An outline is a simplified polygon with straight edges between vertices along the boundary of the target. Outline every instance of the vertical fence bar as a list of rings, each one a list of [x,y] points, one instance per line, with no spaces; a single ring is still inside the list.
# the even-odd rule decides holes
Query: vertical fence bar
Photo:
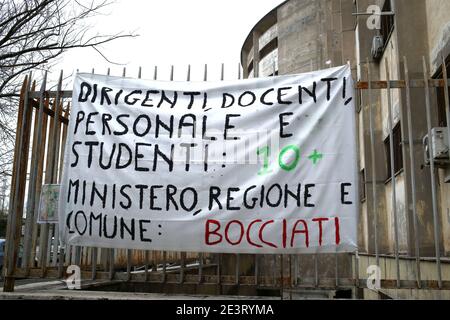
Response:
[[[145,265],[144,267],[145,281],[148,281],[149,279],[149,269],[148,269],[150,258],[150,254],[149,250],[145,250],[144,253]]]
[[[108,250],[109,258],[109,280],[112,280],[114,277],[115,270],[114,269],[114,262],[115,256],[113,247]]]
[[[238,285],[240,284],[240,253],[238,253],[234,256],[236,257],[235,276],[235,284]],[[241,67],[239,62],[238,65],[238,72],[237,79],[240,80],[241,80]]]
[[[338,285],[338,255],[336,251],[334,254],[334,260],[335,266],[334,264],[335,278],[335,286],[337,289]],[[329,68],[333,68],[333,64],[331,60],[330,59]]]
[[[314,286],[317,288],[319,284],[319,280],[318,263],[318,255],[316,254],[313,255],[314,263]]]
[[[59,245],[59,228],[58,224],[54,224],[54,251],[52,259],[52,266],[55,267],[57,266],[58,258],[60,255],[62,250]]]
[[[64,161],[65,143],[67,137],[68,125],[69,124],[62,124],[63,128],[62,130],[61,145],[60,159],[59,161],[60,163],[59,180],[60,182],[62,178],[63,169],[62,171]],[[65,262],[67,262],[68,257],[67,252],[69,252],[69,250],[70,246],[66,245],[67,250],[62,248],[61,247],[61,251],[58,266],[58,277],[61,278],[63,277],[63,270]],[[64,114],[63,118],[68,119],[68,117],[70,109],[70,103],[68,103],[64,112]]]
[[[216,281],[219,286],[221,283],[221,266],[223,259],[222,260],[223,256],[220,252],[218,255],[218,261],[216,269],[217,273],[217,277]]]
[[[218,255],[217,273],[217,284],[221,284],[221,267],[223,255],[224,254],[220,253]],[[221,66],[221,73],[220,80],[223,81],[224,81],[224,63],[222,63]]]
[[[371,68],[370,63],[368,57],[366,60],[367,67],[368,83],[369,116],[370,145],[371,153],[372,179],[372,207],[374,226],[374,239],[375,247],[376,263],[378,267],[379,265],[378,234],[378,226],[377,203],[377,182],[376,169],[375,146],[375,140],[373,112],[372,90],[371,75]]]
[[[90,247],[82,246],[80,246],[76,248],[78,249],[80,253],[80,259],[79,264],[77,261],[77,265],[85,265],[86,267],[89,266],[92,256],[90,256],[90,255],[92,251]],[[95,68],[92,68],[91,71],[92,74],[96,73],[95,72]]]
[[[65,259],[64,259],[66,264],[69,265],[71,264],[71,256],[72,258],[71,246],[67,245],[66,246],[65,255]],[[61,267],[59,271],[59,277],[62,278],[63,276],[63,267]]]
[[[158,265],[159,251],[152,250],[152,272],[157,272]],[[158,67],[155,65],[154,67],[153,80],[157,80],[158,76]]]
[[[40,251],[41,275],[43,278],[46,275],[48,258],[51,248],[49,245],[49,225],[46,223],[40,225],[40,243],[39,247]],[[53,156],[55,151],[54,149],[54,141],[49,133],[47,148],[47,154],[44,183],[47,184],[51,183],[51,168]],[[44,98],[46,95],[46,91],[47,72],[45,72],[43,82],[43,89],[40,94],[40,108],[49,107],[49,99],[46,99],[44,104]],[[51,133],[54,128],[55,124],[54,118],[50,117],[50,121],[49,132]]]
[[[91,280],[95,280],[97,275],[97,256],[98,254],[97,247],[93,247],[91,253],[92,254],[91,259]]]
[[[20,101],[18,117],[17,130],[20,134],[16,136],[16,143],[14,153],[14,160],[13,174],[11,182],[10,202],[8,211],[7,240],[5,248],[5,275],[3,291],[8,292],[14,291],[14,284],[15,280],[14,276],[16,264],[16,254],[20,238],[20,234],[17,232],[21,222],[21,197],[20,192],[21,182],[26,181],[26,171],[28,156],[28,144],[27,139],[31,126],[31,120],[32,110],[28,106],[29,102],[28,95],[29,82],[31,82],[31,73],[29,78],[25,78],[21,93],[21,97],[27,98]]]
[[[241,257],[239,253],[235,255],[236,259],[235,277],[235,283],[236,285],[240,285],[240,257]]]
[[[31,231],[31,251],[30,264],[34,267],[36,262],[37,254],[37,245],[38,231],[39,227],[37,223],[35,218],[37,214],[36,212],[33,212],[33,221],[30,221],[32,226]],[[45,151],[45,143],[38,143],[39,147],[38,151],[37,151],[40,156],[38,162],[38,166],[36,180],[36,195],[40,194],[41,190],[42,182],[43,170]],[[41,128],[42,132],[42,141],[45,141],[47,132],[46,130],[47,126],[47,117],[43,117],[43,123]],[[37,82],[33,81],[32,87],[30,92],[36,91],[36,83]],[[34,114],[35,114],[35,126],[37,126],[37,114],[38,110],[36,110]],[[37,205],[35,205],[35,211],[37,211]]]
[[[148,269],[149,261],[149,250],[144,250],[144,267],[145,281],[148,281],[149,279]],[[138,71],[138,79],[141,79],[142,77],[142,68],[143,67],[139,66]]]
[[[447,130],[448,136],[448,140],[450,143],[450,111],[449,92],[448,88],[449,86],[448,79],[448,75],[446,61],[444,55],[441,55],[442,61],[442,70],[444,85],[444,98],[446,113]],[[449,158],[450,156],[450,151],[449,153]]]
[[[180,277],[179,281],[181,284],[184,283],[185,277],[186,256],[186,252],[180,252],[180,259],[181,257],[180,264]],[[189,63],[188,65],[186,77],[186,81],[189,82],[190,80],[191,69],[191,65]]]
[[[289,260],[289,291],[289,295],[291,301],[292,299],[292,292],[293,288],[292,281],[292,259],[293,255],[291,254],[288,256]]]
[[[318,274],[318,257],[317,253],[315,253],[313,254],[314,272],[314,286],[317,287],[319,283]],[[313,60],[312,58],[310,61],[310,72],[312,72],[314,71]]]
[[[56,95],[55,102],[55,128],[52,136],[55,142],[55,151],[54,156],[52,160],[51,175],[52,180],[51,183],[54,184],[58,183],[58,176],[57,174],[59,161],[58,163],[60,148],[60,139],[62,123],[60,120],[63,99],[61,99],[60,95],[62,88],[63,74],[63,70],[60,70],[60,74],[58,82]],[[58,256],[62,257],[62,253],[59,244],[59,233],[58,224],[54,224],[54,228],[53,229],[54,233],[52,265],[54,267],[56,267],[58,259]]]
[[[132,260],[132,251],[131,249],[127,249],[126,251],[127,257],[127,281],[129,281],[131,280],[131,276]]]
[[[114,248],[109,248],[108,251],[109,269],[109,276],[108,274],[109,280],[111,280],[113,279],[115,275],[115,271],[114,267],[115,263],[115,252]],[[110,73],[110,68],[108,68],[107,70],[107,74],[109,77]]]
[[[157,251],[152,250],[151,252],[152,256],[152,272],[157,272],[158,270],[158,259],[159,255]],[[158,66],[155,66],[153,72],[153,80],[157,80],[158,78]],[[146,279],[148,279],[148,273],[146,276]]]
[[[39,159],[37,175],[36,192],[36,202],[39,196],[41,192],[44,172],[44,161],[45,157],[46,143],[41,143],[47,140],[47,127],[48,117],[43,115],[41,131],[42,129],[42,137],[41,135],[42,140],[38,141],[40,146],[39,153],[40,157]],[[38,232],[40,229],[41,225],[38,225],[35,220],[33,224],[32,245],[32,255],[31,260],[38,259],[38,266],[41,266],[40,252],[38,257],[37,247],[38,249]],[[38,216],[37,215],[38,206],[35,207],[34,217]]]
[[[359,287],[359,247],[357,247],[353,255],[352,261],[354,261],[354,267],[352,271],[354,287],[354,293],[353,298],[357,299],[358,295]],[[361,90],[355,87],[354,91],[355,99],[355,106],[357,103],[357,113],[360,112],[361,114],[361,118],[362,128],[365,128],[365,110],[362,99]],[[363,187],[365,198],[366,196],[366,171],[367,165],[364,161],[364,178],[363,176],[364,185],[360,187]],[[358,152],[361,152],[361,145],[364,144],[364,132],[363,135],[362,141],[358,141],[359,148]],[[358,197],[358,212],[361,212],[361,199],[362,198]],[[357,176],[359,176],[361,168],[361,163],[359,162],[357,167],[358,173],[357,171]],[[348,60],[349,67],[351,68],[351,64]],[[359,132],[359,128],[357,126],[357,132]],[[358,116],[357,114],[354,116]]]
[[[364,129],[364,108],[362,108],[362,103],[359,89],[355,86],[353,90],[355,106],[355,118],[358,117],[359,119],[359,112],[362,116],[361,119]],[[353,297],[356,297],[358,286],[356,285],[358,277],[355,272],[358,270],[357,262],[358,263],[357,257],[358,253],[358,245],[356,251],[349,254],[352,267],[352,278],[354,286],[354,293]],[[355,139],[357,147],[357,153],[361,155],[361,144],[364,142],[359,140],[359,125],[357,120],[355,129],[356,135]],[[358,189],[359,193],[357,199],[357,213],[361,212],[361,199],[360,195],[361,189],[360,185]],[[361,163],[358,159],[355,176],[360,179]],[[340,284],[339,275],[339,270],[337,265],[336,273],[338,274],[336,287],[339,288]],[[350,61],[346,61],[351,71],[352,66]],[[365,184],[361,187],[365,190]],[[353,266],[353,262],[355,263]]]
[[[284,263],[283,259],[284,255],[282,254],[278,255],[280,256],[280,292],[281,300],[283,300],[284,292]]]
[[[97,248],[95,247],[93,247],[91,251],[91,280],[95,280],[96,279],[97,267],[97,253],[98,255]],[[94,67],[92,70],[92,74],[96,73],[95,72]]]
[[[131,277],[131,269],[132,265],[131,261],[132,255],[132,251],[131,249],[127,249],[125,250],[126,254],[126,261],[127,265],[126,270],[126,280],[129,281],[130,281]],[[125,66],[122,71],[122,77],[126,77],[126,73],[127,71]],[[118,252],[122,253],[124,251],[120,249],[119,249],[120,251]]]
[[[450,111],[449,92],[448,88],[449,86],[448,79],[447,66],[446,61],[444,55],[441,55],[442,59],[442,69],[444,85],[444,98],[446,113],[447,130],[448,138],[449,144],[450,142]],[[442,285],[442,281],[440,281],[441,283],[441,287]],[[449,158],[450,156],[450,151],[449,153]]]
[[[167,251],[163,251],[163,264],[162,268],[163,273],[162,282],[165,283],[167,279],[166,269],[167,267]],[[170,74],[170,81],[173,81],[174,79],[174,65],[171,65]]]
[[[68,126],[68,122],[67,124],[63,123],[62,133],[61,140],[61,144],[60,161],[59,159],[60,165],[60,169],[58,173],[59,175],[58,179],[61,181],[63,172],[62,168],[63,168],[64,161],[65,143],[67,136]],[[64,110],[63,118],[67,120],[68,120],[70,109],[70,102],[68,102],[65,109]]]
[[[334,255],[335,260],[335,264],[334,268],[335,274],[335,284],[336,290],[339,286],[339,278],[338,271],[339,273],[338,264],[338,255],[336,252]]]
[[[167,256],[167,252],[165,251],[161,252],[163,253],[162,266],[162,273],[163,271],[162,278],[162,283],[165,283],[166,281],[166,272]]]
[[[413,219],[413,223],[415,243],[416,277],[418,288],[421,288],[421,278],[420,255],[420,236],[418,224],[418,220],[416,202],[416,182],[415,167],[414,146],[414,142],[412,128],[412,121],[411,116],[412,112],[411,107],[410,81],[409,76],[409,72],[406,55],[404,58],[403,56],[404,64],[405,75],[406,91],[406,107],[408,132],[409,148],[409,153],[411,172],[411,183],[412,203]]]
[[[53,230],[52,225],[48,225],[49,233],[47,237],[47,248],[46,263],[45,265],[46,269],[49,265],[50,267],[51,258],[51,254],[52,246],[51,248],[52,242]]]
[[[71,264],[75,264],[77,263],[76,260],[76,255],[77,251],[75,246],[70,246],[71,250],[70,261]]]
[[[355,273],[354,277],[355,281],[355,286],[356,290],[358,290],[360,285],[359,282],[359,253],[360,252],[356,251],[354,256],[355,266]],[[359,294],[355,294],[356,298],[358,295]]]
[[[255,285],[258,286],[259,284],[259,265],[261,257],[261,256],[257,254],[253,254],[253,256],[255,260]],[[259,78],[259,67],[253,60],[254,65],[253,66],[253,71],[254,69],[253,76],[255,78]],[[264,258],[266,258],[266,255],[264,255]],[[257,55],[255,52],[255,56]],[[270,258],[270,255],[269,256]]]
[[[259,255],[255,254],[254,255],[255,264],[254,273],[254,279],[255,281],[254,283],[257,287],[259,284]]]
[[[73,257],[74,263],[78,266],[80,266],[82,261],[81,255],[82,253],[82,247],[80,246],[74,246],[73,249],[74,255],[74,259]]]
[[[203,252],[200,252],[198,255],[199,262],[198,277],[198,283],[202,283],[203,277],[203,268],[204,256]],[[208,78],[208,71],[207,64],[205,64],[204,67],[204,76],[203,81],[205,81],[206,82]]]
[[[284,290],[284,255],[282,254],[279,255],[280,259],[280,282],[280,290],[281,300],[283,300]],[[276,68],[275,61],[273,61],[272,66],[272,77],[275,77],[276,75]],[[289,261],[290,263],[290,258]]]
[[[271,259],[272,257],[273,266],[272,270],[273,286],[275,287],[277,284],[277,256],[279,255],[275,254],[270,255]]]
[[[126,249],[126,253],[127,265],[126,277],[127,281],[130,281],[131,279],[132,258],[133,249]],[[122,77],[126,77],[126,67],[123,68]]]
[[[35,267],[37,254],[36,253],[38,233],[38,225],[35,218],[36,217],[37,205],[35,205],[33,216],[33,221],[30,221],[31,225],[31,252],[30,263],[31,267]],[[40,194],[42,183],[43,167],[45,151],[45,144],[41,143],[38,143],[39,149],[35,151],[38,152],[39,156],[38,161],[38,166],[36,180],[36,194]],[[42,138],[44,142],[46,138],[46,133],[47,117],[43,117],[43,123],[41,127],[42,133]],[[28,92],[36,92],[36,83],[37,82],[33,81],[31,89],[32,90]],[[38,110],[35,110],[34,115],[35,120],[34,126],[37,127],[37,114]],[[30,101],[30,98],[26,98]],[[34,199],[37,201],[37,198]],[[30,75],[31,78],[31,72]]]
[[[440,249],[439,232],[438,213],[436,193],[435,168],[433,157],[432,129],[430,100],[429,81],[427,64],[424,56],[423,59],[423,66],[425,89],[426,110],[427,122],[428,139],[428,143],[430,162],[431,187],[432,189],[432,204],[433,216],[434,234],[435,250],[436,260],[436,264],[438,280],[438,284],[439,288],[442,288],[442,275],[441,268]]]
[[[44,277],[46,274],[46,268],[49,263],[50,247],[50,236],[49,231],[52,232],[49,224],[45,223],[39,225],[40,229],[40,243],[39,247],[40,251],[41,272],[41,277]],[[47,129],[47,123],[43,130],[48,131],[47,139],[39,142],[47,147],[46,154],[45,171],[44,180],[44,184],[49,184],[51,180],[50,172],[51,160],[53,156],[53,141],[51,135],[51,133],[54,127],[54,118],[51,116],[44,113],[43,116],[50,122]],[[45,99],[43,108],[50,108],[50,103],[49,98],[45,90],[41,99]],[[52,109],[54,112],[54,105]]]
[[[393,127],[393,114],[391,96],[391,88],[389,66],[387,58],[385,61],[385,67],[387,86],[388,113],[388,128],[390,133],[389,140],[390,160],[389,158],[390,164],[391,186],[392,187],[391,194],[392,209],[393,213],[394,225],[394,252],[396,264],[396,278],[397,288],[400,288],[400,274],[399,251],[398,229],[397,210],[396,187],[395,162],[394,146]]]
[[[32,232],[34,221],[34,212],[36,205],[36,191],[39,162],[39,153],[41,146],[38,142],[37,138],[38,134],[38,117],[35,116],[34,123],[32,154],[29,181],[26,214],[23,258],[22,263],[22,267],[25,268],[25,273],[28,277],[31,261],[31,256]],[[27,84],[27,88],[24,94],[24,98],[25,106],[28,107],[29,100],[29,93],[31,81],[31,73],[30,73]],[[41,125],[41,131],[42,129],[42,123]]]

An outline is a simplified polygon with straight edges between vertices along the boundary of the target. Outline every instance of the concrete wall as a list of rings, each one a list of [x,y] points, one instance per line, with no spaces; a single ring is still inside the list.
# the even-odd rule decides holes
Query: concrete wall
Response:
[[[298,0],[285,2],[274,10],[270,19],[277,25],[278,37],[278,66],[279,74],[299,73],[328,67],[327,60],[334,66],[343,64],[350,60],[356,79],[367,81],[368,60],[371,70],[371,81],[387,80],[386,67],[388,68],[391,80],[402,80],[405,76],[404,56],[407,58],[410,79],[424,79],[422,57],[431,65],[428,76],[432,76],[440,66],[436,58],[440,52],[450,52],[449,38],[450,34],[450,0],[392,0],[393,9],[396,13],[394,31],[389,39],[380,62],[371,58],[372,40],[378,30],[368,30],[366,16],[353,17],[351,13],[355,11],[352,0]],[[417,238],[421,257],[434,256],[435,250],[434,225],[431,191],[431,174],[429,168],[424,165],[422,139],[427,133],[424,88],[412,88],[411,93],[411,106],[407,110],[405,90],[391,89],[391,102],[393,110],[392,127],[401,122],[403,169],[395,178],[399,250],[402,255],[414,256]],[[375,253],[375,236],[374,221],[377,220],[378,249],[380,253],[390,254],[394,253],[395,237],[392,204],[392,181],[388,180],[387,164],[388,160],[385,151],[384,140],[389,137],[388,98],[386,90],[373,90],[371,106],[367,90],[362,90],[360,97],[360,110],[357,116],[359,149],[359,167],[365,169],[366,197],[361,201],[358,228],[359,235],[358,242],[360,251]],[[443,254],[450,255],[450,183],[445,183],[450,177],[450,169],[436,171],[439,214],[439,243]],[[358,12],[365,12],[368,6],[376,4],[383,8],[385,0],[356,0]],[[418,229],[414,227],[411,178],[414,174],[416,181],[416,201]],[[372,110],[374,121],[374,163],[372,159],[369,126],[369,114]],[[432,127],[437,125],[437,108],[435,90],[431,89]],[[396,269],[387,261],[384,266],[385,278],[394,279],[396,275],[388,272]],[[413,140],[409,142],[407,116],[409,112],[412,116],[412,132]],[[246,62],[252,60],[247,56],[251,46],[247,45],[242,60]],[[265,30],[256,26],[253,36],[263,34]],[[401,264],[402,274],[408,274],[410,266]],[[410,161],[410,148],[413,148],[414,168]],[[436,276],[435,269],[429,267],[430,276]],[[372,184],[375,180],[376,197],[374,200]],[[308,257],[304,262],[307,267],[312,266]],[[305,276],[311,276],[311,270],[306,270]],[[260,45],[253,39],[254,49]],[[333,261],[324,258],[325,264]],[[403,295],[407,291],[398,293],[399,298]],[[375,167],[375,177],[371,172]],[[432,297],[435,293],[425,293]]]
[[[361,206],[361,219],[365,225],[361,228],[365,232],[364,236],[359,236],[365,241],[365,247],[360,247],[360,250],[366,250],[366,252],[375,253],[375,237],[377,233],[379,253],[388,250],[388,235],[387,230],[388,218],[386,212],[386,200],[384,186],[386,175],[385,154],[379,151],[384,149],[381,121],[382,117],[381,110],[380,92],[377,90],[372,90],[372,105],[369,104],[369,96],[367,90],[362,90],[360,97],[360,108],[358,116],[358,120],[360,129],[359,147],[361,169],[365,169],[366,177],[366,197]],[[356,76],[358,80],[367,81],[368,77],[368,69],[367,60],[370,56],[371,44],[367,39],[372,39],[376,33],[366,27],[366,16],[358,16],[356,20],[357,24],[354,28],[355,40],[355,44],[354,49],[355,55],[353,64],[356,68]],[[374,147],[375,162],[373,164],[371,148],[369,124],[370,116],[370,112],[372,112],[373,118],[375,142]],[[372,75],[371,76],[372,80],[378,80],[380,77],[377,71],[377,66],[369,60]],[[366,11],[367,6],[374,1],[358,1],[358,12]],[[373,181],[375,181],[376,189],[376,199],[373,198]],[[372,168],[375,168],[375,176],[373,176]],[[377,232],[375,232],[375,225],[376,224]]]
[[[450,1],[446,0],[425,0],[427,24],[428,40],[428,46],[430,50],[429,55],[429,59],[431,67],[431,72],[432,74],[441,66],[441,60],[440,56],[442,53],[447,57],[450,53]]]
[[[430,74],[433,75],[441,69],[442,63],[441,54],[447,59],[450,55],[450,1],[442,0],[426,0],[426,10],[429,52]],[[445,254],[450,255],[450,195],[450,168],[440,169],[438,177],[439,183],[440,210],[441,216],[441,224],[443,236]]]
[[[406,251],[410,256],[414,254],[416,236],[419,238],[420,251],[422,256],[434,256],[434,224],[432,210],[431,187],[431,180],[429,168],[423,166],[423,149],[421,141],[427,131],[424,93],[424,89],[411,89],[411,110],[407,111],[405,90],[392,89],[391,94],[391,103],[393,110],[393,127],[396,123],[401,122],[403,147],[403,172],[397,176],[396,182],[400,251]],[[381,61],[374,61],[370,57],[372,72],[372,80],[386,80],[386,65],[387,63],[391,79],[395,80],[404,79],[404,70],[403,57],[407,56],[410,76],[411,79],[423,79],[422,56],[429,57],[429,41],[428,30],[433,28],[427,24],[426,8],[432,5],[422,0],[393,0],[393,9],[396,13],[394,30],[387,44]],[[390,175],[386,171],[386,156],[384,152],[384,140],[389,137],[388,107],[387,90],[376,90],[372,96],[375,110],[376,168],[377,191],[383,195],[384,199],[372,199],[370,185],[367,198],[368,204],[367,221],[373,218],[370,208],[373,200],[377,203],[379,223],[378,227],[381,252],[393,252],[393,241],[392,186],[389,180],[385,185],[380,183]],[[370,55],[372,40],[376,32],[366,27],[367,16],[358,17],[358,25],[355,33],[357,37],[356,60],[358,68],[357,74],[362,80],[366,79],[367,67],[365,63],[366,57]],[[371,142],[366,128],[363,143],[367,147],[359,154],[366,159],[364,163],[368,174],[368,183],[372,180],[371,173],[370,152],[366,151]],[[411,112],[412,116],[413,145],[414,149],[415,167],[411,168],[409,157],[410,143],[408,139],[407,112]],[[416,203],[418,219],[418,233],[413,226],[412,195],[411,178],[412,173],[416,178]],[[358,0],[358,11],[363,13],[373,1]],[[432,122],[436,124],[436,102],[432,96]],[[368,112],[368,101],[367,93],[363,93],[363,111]],[[368,115],[362,117],[365,129],[368,125]],[[373,252],[370,245],[371,239],[369,226],[369,252]],[[384,1],[377,1],[378,6],[382,7]],[[441,191],[441,199],[445,198],[445,191]],[[384,243],[384,237],[388,238],[388,243]],[[442,190],[442,182],[438,185]]]
[[[246,51],[254,53],[253,61],[257,61],[260,68],[264,69],[261,76],[273,73],[273,61],[277,59],[279,74],[298,73],[327,67],[326,61],[331,60],[332,65],[340,65],[351,59],[358,80],[367,80],[366,58],[369,57],[372,71],[372,80],[386,80],[385,68],[387,63],[391,79],[404,79],[403,56],[408,58],[410,78],[423,79],[422,55],[430,62],[432,71],[438,67],[432,65],[438,50],[445,51],[449,36],[450,2],[443,0],[392,0],[393,9],[396,13],[394,31],[386,47],[380,63],[370,58],[370,51],[375,30],[369,30],[366,25],[367,16],[359,16],[355,24],[353,1],[323,0],[298,0],[285,2],[273,11],[268,22],[260,21],[253,33],[253,48]],[[420,142],[427,131],[423,89],[411,89],[411,104],[414,156],[416,160],[415,167],[411,168],[409,152],[406,100],[404,90],[392,89],[391,102],[394,113],[393,126],[400,121],[402,130],[404,169],[396,181],[400,250],[414,255],[416,234],[420,239],[421,254],[431,257],[434,253],[434,226],[431,193],[431,179],[429,169],[423,166],[423,148]],[[378,219],[379,252],[393,252],[393,219],[391,193],[391,182],[384,183],[388,175],[384,150],[384,142],[389,133],[387,94],[385,89],[372,92],[372,107],[374,111],[375,149],[375,164],[371,163],[369,121],[369,109],[367,92],[362,93],[362,110],[358,116],[361,168],[366,168],[366,202],[362,202],[359,231],[364,233],[359,240],[362,248],[374,253],[374,239],[373,220]],[[438,176],[439,218],[438,224],[443,227],[440,239],[444,253],[450,251],[450,206],[449,202],[450,184],[444,182],[450,172],[442,170]],[[273,38],[277,31],[278,55],[267,56],[260,64],[256,52]],[[414,230],[414,218],[411,201],[411,174],[416,176],[416,202],[418,221],[418,231]],[[386,0],[357,0],[358,12],[364,12],[369,5],[376,4],[382,7]],[[436,102],[432,91],[432,122],[436,124]],[[372,180],[376,181],[377,199],[372,199]],[[243,50],[243,62],[252,61],[248,54]],[[371,166],[376,168],[376,177],[372,177]],[[373,210],[373,201],[377,208],[375,218]]]
[[[352,2],[350,1],[322,0],[317,1],[309,0],[299,0],[295,1],[289,1],[278,9],[278,18],[279,70],[280,74],[298,73],[325,68],[329,66],[324,63],[329,60],[333,66],[341,65],[352,59],[354,55],[353,48],[354,35],[350,31],[353,21],[350,10],[350,17],[348,9]],[[342,14],[342,7],[345,11],[346,16]],[[345,55],[343,49],[346,48]],[[343,43],[347,44],[345,47]]]
[[[244,43],[241,55],[241,60],[244,67],[244,76],[248,77],[250,73],[247,69],[251,61],[256,66],[262,67],[265,71],[254,72],[257,76],[267,75],[272,67],[270,61],[264,61],[264,66],[260,66],[259,61],[265,57],[259,57],[259,53],[276,35],[277,39],[277,65],[279,74],[289,74],[321,69],[331,66],[325,63],[330,59],[332,67],[344,64],[348,61],[353,61],[354,55],[354,34],[352,29],[354,25],[354,19],[351,13],[353,0],[296,0],[283,3],[258,22],[248,36]]]
[[[306,72],[344,64],[349,60],[353,61],[354,53],[354,34],[352,30],[355,22],[351,12],[353,0],[297,0],[293,1],[287,1],[271,11],[253,27],[244,43],[241,54],[241,60],[244,70],[244,77],[261,76],[267,76],[273,74],[274,66],[280,75]],[[328,277],[333,278],[335,274],[335,255],[319,255],[317,260],[319,277]],[[315,267],[314,256],[302,254],[297,266],[299,279],[308,278],[314,278]],[[272,274],[280,264],[269,255],[261,259],[259,266],[260,274]],[[341,277],[351,277],[352,270],[348,254],[338,255],[339,265],[339,273]],[[246,266],[244,272],[251,273],[254,269],[254,257],[242,255],[240,264]],[[277,43],[276,49],[266,56],[262,56],[263,51],[267,54],[267,45],[276,37]],[[233,262],[223,272],[234,272]],[[248,66],[253,62],[254,67],[252,72],[248,72]],[[331,65],[326,64],[327,60],[331,60]],[[289,270],[285,269],[287,275]]]
[[[363,299],[380,299],[380,293],[388,296],[394,299],[430,299],[437,300],[442,299],[446,300],[450,299],[450,290],[438,290],[416,289],[383,289],[376,291],[365,289]],[[402,258],[399,260],[400,272],[400,277],[402,281],[417,281],[416,270],[416,263],[415,259],[406,259]],[[395,259],[390,257],[380,257],[381,278],[395,280],[397,276],[396,265]],[[420,265],[421,281],[433,280],[437,280],[436,273],[436,263],[433,261],[427,261],[421,260]],[[367,279],[370,274],[367,273],[368,267],[372,265],[376,265],[376,257],[363,255],[358,258],[359,266],[359,279]],[[447,260],[442,263],[442,281],[450,281],[450,261]]]
[[[327,35],[325,25],[325,16],[330,14],[329,9],[329,1],[297,0],[299,1],[290,1],[285,5],[279,8],[277,16],[279,37],[278,43],[279,49],[279,74],[297,73],[320,69],[327,54],[325,52],[327,48]]]
[[[400,89],[393,89],[390,91],[390,102],[388,97],[388,90],[380,90],[381,97],[382,137],[383,141],[389,139],[390,131],[390,125],[393,129],[398,123],[402,123],[400,105],[400,99],[401,93]],[[405,177],[404,170],[395,176],[396,186],[396,212],[398,233],[399,251],[407,252],[408,247],[407,238],[408,232],[406,212]],[[379,66],[380,79],[388,79],[388,74],[390,79],[396,80],[400,79],[399,70],[399,60],[397,48],[397,39],[393,35],[389,40],[387,44]],[[387,223],[389,242],[389,252],[394,254],[395,234],[395,216],[393,210],[392,193],[393,191],[392,180],[389,180],[386,184],[384,191],[388,221]],[[389,101],[392,109],[392,119],[391,124],[389,124]],[[387,176],[390,176],[390,172],[387,172]],[[387,163],[391,159],[386,159]]]

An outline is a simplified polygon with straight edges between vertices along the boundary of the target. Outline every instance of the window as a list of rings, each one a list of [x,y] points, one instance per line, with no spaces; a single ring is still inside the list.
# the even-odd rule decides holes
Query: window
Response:
[[[440,87],[437,88],[437,92],[438,112],[438,126],[441,127],[445,127],[449,124],[447,124],[447,119],[446,108],[445,103],[444,88]],[[446,61],[447,74],[450,74],[450,57],[448,57]],[[443,73],[442,68],[441,70],[437,77],[438,79],[442,79],[443,77]],[[450,86],[449,89],[450,91]]]
[[[360,201],[363,202],[366,200],[366,182],[365,169],[362,169],[360,172],[359,180],[360,184],[359,187]]]
[[[273,76],[275,70],[275,74],[278,70],[278,48],[274,48],[273,50],[262,57],[259,63],[259,76],[262,77]]]
[[[385,47],[391,35],[394,28],[394,15],[382,15],[381,18],[381,28],[380,33],[383,37]],[[382,12],[392,12],[391,0],[385,0],[384,6],[383,7]]]
[[[397,175],[403,168],[402,140],[401,133],[401,126],[399,122],[393,129],[393,143],[394,143],[393,147],[394,155],[394,171]],[[390,155],[391,157],[390,150],[390,135],[384,141],[386,155],[387,171],[387,180],[391,179],[391,164]]]

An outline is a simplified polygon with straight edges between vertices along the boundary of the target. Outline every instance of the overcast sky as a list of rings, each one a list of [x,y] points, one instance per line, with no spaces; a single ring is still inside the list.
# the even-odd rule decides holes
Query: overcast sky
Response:
[[[118,40],[103,47],[102,51],[109,60],[123,64],[127,69],[127,76],[137,77],[138,66],[142,66],[142,78],[152,78],[154,65],[158,65],[158,79],[168,80],[172,63],[175,68],[174,80],[185,80],[187,65],[191,64],[191,80],[198,81],[203,80],[203,65],[207,62],[210,80],[219,80],[221,63],[225,63],[225,79],[236,79],[242,44],[251,29],[262,17],[284,0],[146,0],[118,0],[104,11],[106,14],[92,21],[92,30],[101,34],[113,34],[121,31],[138,33],[139,37],[131,39]],[[112,65],[105,61],[94,49],[76,49],[65,54],[56,68],[52,68],[52,76],[58,73],[57,69],[62,68],[66,76],[76,69],[89,73],[95,67],[95,73],[106,73],[107,68],[111,66],[111,75],[121,75],[123,66]]]

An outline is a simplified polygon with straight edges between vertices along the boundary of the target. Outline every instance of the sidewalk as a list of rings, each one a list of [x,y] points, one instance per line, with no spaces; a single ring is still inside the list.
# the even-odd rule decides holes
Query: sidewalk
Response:
[[[3,292],[3,287],[0,287],[0,300],[77,300],[279,300],[279,297],[229,296],[201,295],[169,294],[155,293],[112,292],[100,291],[74,290],[68,290],[66,286],[65,282],[59,280],[55,281],[48,281],[36,280],[30,283],[30,280],[18,280],[14,292]],[[93,282],[93,284],[99,282]],[[83,286],[90,284],[84,284]]]

